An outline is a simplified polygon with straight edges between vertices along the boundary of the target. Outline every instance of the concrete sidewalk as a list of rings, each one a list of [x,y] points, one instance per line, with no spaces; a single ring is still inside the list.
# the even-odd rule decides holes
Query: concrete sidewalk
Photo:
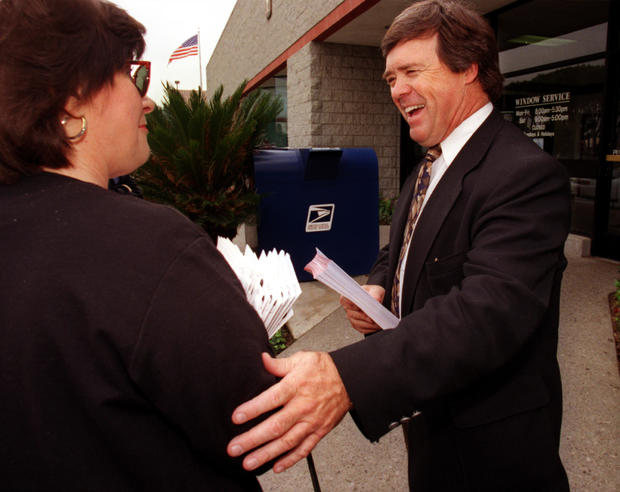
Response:
[[[620,488],[620,380],[616,358],[607,295],[614,290],[614,282],[618,277],[619,263],[597,258],[570,256],[563,283],[558,356],[562,372],[564,392],[564,417],[560,450],[573,492],[617,492]],[[387,434],[377,444],[371,444],[360,433],[348,414],[335,429],[319,443],[312,453],[322,492],[362,491],[375,492],[408,490],[406,453],[400,428]],[[286,356],[300,350],[332,350],[363,338],[349,326],[336,294],[316,282],[302,284],[303,294],[295,305],[296,315],[289,325],[293,333],[304,334],[281,355]],[[303,461],[278,476],[270,471],[259,478],[264,491],[313,492],[307,463]]]

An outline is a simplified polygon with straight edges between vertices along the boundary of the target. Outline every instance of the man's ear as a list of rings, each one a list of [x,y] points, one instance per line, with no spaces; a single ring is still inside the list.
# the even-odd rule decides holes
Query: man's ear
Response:
[[[478,74],[478,64],[474,63],[473,63],[463,72],[465,76],[465,83],[470,84],[477,80]]]

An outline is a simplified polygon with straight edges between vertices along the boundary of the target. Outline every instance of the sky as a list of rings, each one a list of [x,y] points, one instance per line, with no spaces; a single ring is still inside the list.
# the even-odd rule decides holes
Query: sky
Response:
[[[110,0],[124,9],[133,17],[144,25],[147,31],[145,36],[146,50],[142,59],[151,61],[151,79],[148,96],[160,105],[163,95],[162,83],[168,81],[175,86],[175,81],[179,81],[178,89],[197,89],[200,84],[199,56],[192,56],[168,63],[168,59],[174,50],[200,30],[200,42],[203,90],[206,90],[206,66],[237,0]]]

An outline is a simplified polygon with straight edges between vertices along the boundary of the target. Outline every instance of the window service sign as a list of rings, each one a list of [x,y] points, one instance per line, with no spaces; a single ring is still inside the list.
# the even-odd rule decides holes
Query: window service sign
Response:
[[[555,137],[554,124],[560,122],[568,122],[569,118],[569,106],[571,99],[571,92],[561,92],[549,94],[521,97],[515,98],[515,110],[516,122],[521,129],[525,132],[527,136],[532,138],[551,137]]]

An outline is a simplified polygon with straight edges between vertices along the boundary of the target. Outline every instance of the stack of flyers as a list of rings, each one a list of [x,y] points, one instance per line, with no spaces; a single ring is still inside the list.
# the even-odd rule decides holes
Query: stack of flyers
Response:
[[[307,271],[312,274],[314,279],[317,280],[331,288],[341,295],[350,300],[372,319],[379,326],[383,329],[390,329],[396,327],[399,321],[397,317],[369,294],[352,278],[334,262],[326,256],[316,247],[316,256],[303,268]]]
[[[271,250],[266,254],[263,250],[258,258],[249,246],[246,246],[244,253],[233,243],[229,239],[218,237],[217,248],[227,261],[239,279],[245,291],[248,302],[254,307],[264,324],[270,339],[293,315],[293,305],[301,293],[300,287],[289,254],[282,251]]]

